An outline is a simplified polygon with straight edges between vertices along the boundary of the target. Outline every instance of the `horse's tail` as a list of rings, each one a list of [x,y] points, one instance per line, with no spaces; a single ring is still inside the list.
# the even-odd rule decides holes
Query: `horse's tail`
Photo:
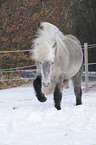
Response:
[[[54,93],[54,88],[52,84],[51,84],[47,87],[43,87],[43,89],[42,90],[45,95],[49,95]],[[62,91],[63,89],[64,88],[69,88],[69,80],[64,80],[62,86]]]

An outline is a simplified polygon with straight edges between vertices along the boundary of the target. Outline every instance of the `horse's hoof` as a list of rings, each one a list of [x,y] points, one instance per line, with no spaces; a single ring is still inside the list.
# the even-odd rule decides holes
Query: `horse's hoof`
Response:
[[[54,107],[58,110],[61,110],[61,107],[60,106],[56,106]]]
[[[61,106],[60,108],[56,108],[57,110],[61,110]]]
[[[76,107],[78,105],[82,105],[82,101],[78,99],[76,102]]]
[[[76,103],[76,106],[81,105],[82,105],[81,101],[80,103]]]
[[[37,99],[41,102],[46,102],[47,98],[45,97],[41,98],[39,98]]]
[[[37,99],[41,102],[45,102],[47,99],[43,93],[39,96],[37,96]]]

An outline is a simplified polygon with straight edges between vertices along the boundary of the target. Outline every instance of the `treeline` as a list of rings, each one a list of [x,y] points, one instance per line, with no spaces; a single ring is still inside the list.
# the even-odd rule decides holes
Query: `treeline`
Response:
[[[96,10],[95,5],[96,7],[96,1],[94,0],[48,0],[50,1],[42,0],[1,0],[0,3],[0,20],[1,18],[0,25],[0,51],[11,50],[20,50],[29,49],[31,48],[32,40],[33,39],[39,24],[42,21],[47,21],[54,24],[55,25],[65,34],[69,34],[70,33],[75,35],[82,43],[86,42],[91,43],[96,43],[95,37],[96,33],[95,32]],[[12,53],[0,54],[0,67],[2,68],[6,68],[29,65],[33,63],[30,59],[30,53],[28,52],[22,52],[20,53]],[[94,62],[96,61],[94,56],[95,54],[90,51],[91,56],[89,61],[93,61]],[[96,49],[93,50],[96,52]]]
[[[72,23],[73,25],[72,29],[72,33],[80,40],[82,44],[85,42],[87,42],[89,44],[96,44],[96,0],[81,0],[81,2],[77,0],[73,0],[74,2],[69,11],[69,15],[67,16],[71,17]],[[96,63],[96,47],[94,48],[89,48],[88,51],[88,57],[89,63],[94,63],[92,62]],[[90,65],[89,68],[89,70],[94,71],[96,71],[96,65]]]

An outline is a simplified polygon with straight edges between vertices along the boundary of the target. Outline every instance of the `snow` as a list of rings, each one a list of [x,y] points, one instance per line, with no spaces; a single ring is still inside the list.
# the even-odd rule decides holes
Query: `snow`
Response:
[[[91,90],[86,93],[83,89],[83,105],[77,106],[75,106],[75,98],[72,86],[69,87],[69,89],[64,89],[63,91],[62,106],[62,110],[58,111],[54,108],[53,96],[52,95],[48,95],[47,97],[47,101],[44,103],[40,103],[36,98],[34,92],[33,87],[29,86],[26,87],[22,86],[23,87],[14,88],[10,89],[0,90],[0,145],[96,145],[96,90]]]

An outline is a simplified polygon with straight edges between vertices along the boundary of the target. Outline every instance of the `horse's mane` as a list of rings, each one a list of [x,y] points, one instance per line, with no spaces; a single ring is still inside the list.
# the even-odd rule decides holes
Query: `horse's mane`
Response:
[[[55,26],[47,22],[42,22],[41,25],[42,25],[44,29],[42,30],[43,29],[38,29],[36,36],[36,37],[38,37],[33,40],[32,51],[32,58],[36,60],[43,59],[50,57],[51,49],[55,49],[51,47],[55,44],[53,43],[56,43],[56,58],[59,59],[62,53],[65,58],[68,53],[68,51],[65,44],[64,45],[64,41],[66,38],[64,34],[63,36],[63,33]]]

